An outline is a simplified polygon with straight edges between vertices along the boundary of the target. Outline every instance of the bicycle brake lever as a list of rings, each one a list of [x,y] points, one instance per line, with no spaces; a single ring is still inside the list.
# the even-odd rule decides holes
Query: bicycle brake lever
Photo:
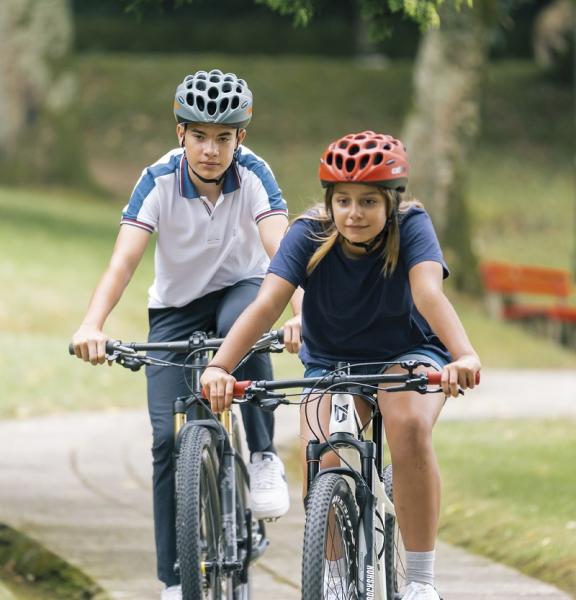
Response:
[[[121,354],[116,361],[124,367],[129,369],[135,372],[141,369],[144,364],[144,362],[141,357],[131,356],[126,356]]]
[[[262,410],[269,411],[273,411],[281,404],[288,404],[288,401],[281,395],[271,395],[269,392],[266,397],[260,399],[258,403]]]

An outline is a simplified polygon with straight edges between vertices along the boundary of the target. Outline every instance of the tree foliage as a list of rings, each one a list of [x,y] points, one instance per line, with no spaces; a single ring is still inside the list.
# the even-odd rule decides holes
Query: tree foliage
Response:
[[[375,39],[381,38],[388,31],[387,22],[387,17],[394,13],[401,13],[412,19],[425,30],[431,27],[439,27],[440,19],[438,9],[445,0],[357,0],[363,18],[371,24],[372,34]],[[292,15],[296,25],[307,25],[314,15],[321,7],[321,0],[255,0],[259,3],[265,4],[274,10],[286,15]],[[471,5],[473,0],[451,0],[458,9],[463,4]]]

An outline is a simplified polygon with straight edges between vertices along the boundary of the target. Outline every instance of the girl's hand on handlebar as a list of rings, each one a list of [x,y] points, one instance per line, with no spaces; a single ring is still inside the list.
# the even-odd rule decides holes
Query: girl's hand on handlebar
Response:
[[[204,394],[209,401],[213,412],[218,413],[223,411],[231,405],[233,398],[233,391],[236,380],[233,376],[227,373],[223,369],[216,367],[207,367],[201,377],[200,380]]]
[[[291,353],[298,353],[301,346],[301,315],[299,314],[287,320],[283,327],[283,342],[287,351]]]
[[[94,365],[103,364],[106,360],[106,341],[110,338],[99,329],[94,327],[81,326],[73,336],[72,343],[74,347],[75,355],[79,358]]]
[[[442,371],[441,385],[444,392],[447,396],[458,397],[458,388],[465,389],[471,389],[475,387],[476,383],[476,377],[481,368],[481,364],[477,355],[473,354],[468,354],[460,357],[456,360],[446,365]]]

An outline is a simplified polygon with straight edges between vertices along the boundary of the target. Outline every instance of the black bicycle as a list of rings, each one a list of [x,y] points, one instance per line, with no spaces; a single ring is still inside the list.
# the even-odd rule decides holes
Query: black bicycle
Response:
[[[136,372],[144,365],[183,369],[190,392],[188,396],[175,399],[174,408],[176,497],[176,525],[178,562],[175,566],[181,577],[183,600],[250,600],[250,568],[254,560],[261,556],[268,544],[263,521],[254,519],[247,501],[249,493],[249,475],[242,456],[238,422],[231,409],[215,416],[201,392],[200,378],[212,355],[224,341],[220,338],[209,338],[205,332],[195,332],[187,341],[145,343],[110,341],[106,344],[106,358]],[[271,331],[263,336],[243,359],[242,364],[253,354],[259,352],[282,352],[282,331]],[[181,364],[154,358],[153,351],[168,351],[185,355]],[[70,354],[75,353],[70,345]]]
[[[305,504],[306,516],[302,563],[302,600],[397,600],[402,597],[406,587],[404,547],[394,512],[392,466],[386,463],[382,423],[376,397],[383,384],[386,392],[412,390],[424,394],[438,392],[441,374],[435,371],[417,372],[418,367],[432,367],[428,363],[417,361],[379,363],[379,367],[399,365],[405,373],[383,373],[372,375],[351,375],[347,365],[320,378],[308,378],[280,381],[237,382],[234,394],[248,401],[274,406],[292,403],[301,404],[309,401],[311,392],[295,402],[289,402],[287,393],[278,391],[296,388],[331,394],[332,406],[329,432],[323,433],[325,441],[311,440],[306,451],[308,493]],[[364,398],[372,408],[370,435],[367,425],[361,425],[356,414],[354,396]],[[338,454],[342,466],[320,470],[320,460],[323,454],[332,450]]]

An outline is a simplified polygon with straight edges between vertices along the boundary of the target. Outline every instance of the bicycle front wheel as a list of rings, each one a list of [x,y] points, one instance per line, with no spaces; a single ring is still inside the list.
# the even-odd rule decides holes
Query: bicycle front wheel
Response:
[[[222,600],[222,583],[219,571],[221,523],[217,474],[217,463],[209,430],[198,426],[190,426],[183,431],[176,468],[176,526],[177,544],[183,600]]]
[[[385,519],[385,563],[387,598],[390,600],[399,600],[403,597],[406,587],[406,571],[405,550],[400,530],[394,516],[390,514],[386,514]],[[391,500],[393,500],[393,474],[391,465],[387,465],[384,471],[384,484],[386,493]]]
[[[302,570],[302,600],[325,600],[331,598],[337,598],[343,600],[352,600],[356,598],[356,535],[358,518],[355,502],[351,489],[344,478],[334,473],[319,474],[313,482],[307,499]]]

